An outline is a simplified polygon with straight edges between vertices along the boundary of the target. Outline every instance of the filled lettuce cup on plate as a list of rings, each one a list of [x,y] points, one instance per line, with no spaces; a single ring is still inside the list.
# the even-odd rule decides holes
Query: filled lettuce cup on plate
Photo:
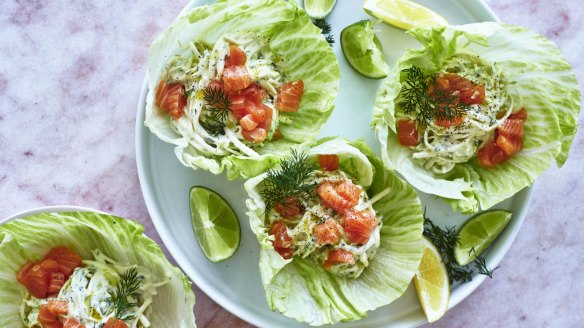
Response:
[[[196,326],[193,311],[195,300],[189,280],[178,268],[170,264],[157,244],[143,234],[143,227],[135,222],[114,216],[89,212],[45,212],[16,219],[0,225],[0,326],[7,328],[35,327],[52,328],[95,327],[117,328],[174,327],[188,328]]]
[[[249,195],[247,204],[251,227],[260,244],[260,273],[269,306],[287,316],[312,325],[319,325],[355,320],[366,316],[367,312],[390,303],[404,293],[416,271],[423,252],[422,242],[423,216],[420,202],[413,188],[387,170],[367,145],[360,141],[354,142],[330,138],[319,141],[313,148],[297,148],[276,167],[245,182],[245,188]]]
[[[336,57],[321,32],[295,3],[282,0],[241,1],[220,0],[213,4],[197,7],[182,13],[151,45],[148,61],[148,88],[145,125],[162,140],[175,145],[175,153],[181,163],[194,169],[201,168],[217,174],[226,170],[228,178],[249,177],[263,172],[277,162],[278,154],[288,150],[291,145],[313,141],[332,111],[340,80],[340,73]]]
[[[496,23],[479,23],[459,26],[413,29],[407,32],[422,44],[422,49],[410,49],[400,58],[378,92],[372,122],[382,146],[382,160],[387,167],[398,172],[418,190],[443,197],[455,211],[470,214],[477,212],[479,207],[484,210],[510,197],[529,185],[555,160],[560,167],[567,159],[569,148],[576,131],[578,114],[580,110],[580,93],[574,73],[556,46],[550,41],[522,27]]]

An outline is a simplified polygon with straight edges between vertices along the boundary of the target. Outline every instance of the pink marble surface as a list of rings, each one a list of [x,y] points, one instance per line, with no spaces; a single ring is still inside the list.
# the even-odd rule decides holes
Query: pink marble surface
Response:
[[[108,1],[21,1],[5,0],[0,2],[0,218],[30,208],[49,205],[66,204],[91,207],[138,220],[146,226],[146,234],[160,241],[150,221],[141,193],[136,168],[134,146],[135,109],[145,69],[147,49],[154,36],[170,23],[187,1],[147,1],[134,2]],[[580,278],[584,269],[584,256],[581,233],[584,229],[584,212],[580,210],[584,186],[581,181],[583,174],[584,133],[576,134],[568,163],[560,170],[553,166],[540,177],[535,187],[532,205],[519,235],[492,280],[487,280],[469,297],[433,326],[440,327],[575,327],[584,322],[584,285]],[[584,29],[584,4],[581,0],[552,1],[486,0],[502,21],[526,26],[554,40],[574,67],[579,81],[584,81]],[[195,312],[199,327],[245,327],[250,326],[217,305],[195,286],[197,297]]]

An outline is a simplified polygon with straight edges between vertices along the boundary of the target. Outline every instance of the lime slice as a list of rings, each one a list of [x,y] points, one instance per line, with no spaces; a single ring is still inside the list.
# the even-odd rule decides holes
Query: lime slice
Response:
[[[336,4],[336,0],[304,0],[304,8],[309,17],[317,19],[322,19],[326,17],[332,10]]]
[[[414,284],[423,310],[427,318],[428,322],[434,322],[441,318],[445,313],[448,307],[450,292],[450,288],[448,276],[446,268],[437,249],[429,240],[423,237],[424,251],[418,270],[414,277]]]
[[[240,228],[237,216],[229,204],[217,193],[207,188],[200,186],[195,186],[190,189],[190,205],[193,229],[197,237],[198,242],[206,257],[213,262],[219,262],[228,259],[235,253],[239,246],[240,236]]]
[[[454,256],[459,265],[464,266],[471,262],[487,248],[506,226],[510,220],[512,213],[504,210],[493,210],[481,213],[468,220],[461,228],[459,232],[459,241],[454,250]]]
[[[414,27],[427,26],[444,26],[449,24],[443,17],[426,7],[411,1],[405,0],[366,0],[363,5],[363,9],[369,14],[382,20],[389,24],[402,29],[407,30]]]
[[[364,76],[369,78],[378,79],[386,77],[389,68],[386,62],[383,54],[381,45],[373,29],[374,24],[368,20],[364,20],[348,26],[342,30],[340,38],[341,42],[341,47],[344,55],[351,67]]]

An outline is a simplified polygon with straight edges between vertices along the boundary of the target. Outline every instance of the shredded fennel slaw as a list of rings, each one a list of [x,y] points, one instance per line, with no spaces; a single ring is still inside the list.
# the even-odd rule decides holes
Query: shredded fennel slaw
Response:
[[[225,63],[225,58],[229,53],[230,44],[236,45],[244,51],[247,57],[246,66],[252,82],[257,83],[267,91],[267,96],[263,103],[272,110],[272,123],[267,134],[268,141],[274,133],[278,123],[278,112],[274,106],[278,88],[283,82],[283,76],[278,71],[274,57],[265,38],[253,33],[238,33],[221,36],[212,48],[199,41],[193,41],[186,46],[190,50],[188,56],[177,55],[170,59],[167,67],[166,78],[171,82],[180,82],[184,84],[188,97],[185,114],[177,120],[170,119],[170,124],[177,133],[188,138],[191,145],[206,155],[223,156],[232,155],[245,155],[251,157],[259,157],[258,153],[253,150],[253,144],[245,140],[242,135],[242,129],[238,124],[236,120],[231,113],[226,123],[225,134],[213,135],[207,132],[200,124],[201,120],[206,114],[203,91],[211,81],[217,81],[221,80]]]
[[[325,207],[319,199],[316,197],[310,201],[302,204],[306,210],[293,229],[287,228],[288,235],[292,238],[295,248],[294,255],[303,258],[311,256],[320,264],[325,262],[328,255],[327,248],[320,245],[316,242],[316,238],[313,233],[314,227],[328,219],[332,219],[338,222],[340,214],[335,213],[332,209]],[[353,253],[355,260],[355,264],[344,263],[331,267],[328,271],[340,276],[355,278],[359,277],[374,256],[380,245],[380,230],[382,226],[382,218],[378,217],[379,223],[377,227],[373,230],[367,243],[362,245],[352,245],[344,240],[332,248],[341,249]],[[344,172],[340,171],[319,171],[316,171],[314,177],[306,181],[309,184],[313,184],[317,185],[326,181],[332,182],[349,180],[355,183],[355,180]],[[373,216],[377,216],[372,206],[375,200],[370,200],[366,192],[363,189],[359,197],[359,201],[355,208],[357,211],[369,211]],[[282,218],[275,210],[271,210],[269,217],[270,225]]]
[[[67,317],[73,318],[87,328],[98,328],[103,326],[110,318],[115,316],[115,309],[110,300],[120,280],[121,275],[133,268],[136,270],[141,281],[138,294],[128,297],[129,301],[137,304],[123,313],[128,319],[124,320],[129,328],[146,328],[151,326],[147,313],[154,297],[157,293],[156,289],[169,281],[155,282],[151,274],[145,268],[138,266],[123,266],[103,254],[98,249],[93,252],[95,260],[83,260],[83,267],[77,267],[55,298],[39,299],[33,297],[25,298],[21,304],[20,315],[26,327],[33,328],[43,328],[38,319],[40,306],[47,304],[50,299],[67,301],[68,309]]]
[[[483,85],[485,89],[485,104],[478,104],[470,105],[463,122],[459,125],[445,128],[437,125],[436,122],[428,122],[422,134],[422,141],[414,149],[413,158],[424,167],[435,173],[442,174],[447,173],[453,169],[456,164],[465,162],[476,156],[478,149],[486,142],[493,139],[495,129],[505,121],[515,108],[512,100],[507,94],[509,84],[502,72],[495,63],[490,63],[480,58],[478,54],[464,53],[458,53],[450,58],[438,74],[447,73],[455,73],[469,80],[474,83]]]

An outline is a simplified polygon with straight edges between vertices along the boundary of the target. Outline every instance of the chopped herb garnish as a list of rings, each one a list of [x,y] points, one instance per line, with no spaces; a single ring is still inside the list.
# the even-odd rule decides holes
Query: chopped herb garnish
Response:
[[[334,37],[331,32],[332,32],[332,28],[330,24],[324,19],[317,19],[314,21],[314,25],[321,29],[321,33],[325,35],[325,39],[332,47],[335,42]]]
[[[207,86],[203,91],[203,97],[207,104],[206,106],[207,114],[201,122],[201,126],[210,134],[215,136],[225,133],[225,122],[228,117],[232,104],[229,96],[222,88]]]
[[[426,215],[424,211],[424,229],[423,233],[436,247],[441,256],[442,260],[446,267],[450,283],[458,282],[463,283],[471,281],[474,270],[466,266],[460,266],[456,261],[454,254],[454,249],[459,242],[459,237],[455,227],[454,226],[441,228],[433,223]],[[485,258],[482,256],[477,256],[473,263],[476,270],[480,274],[486,275],[492,278],[493,271],[499,268],[491,269],[487,267]],[[474,248],[470,250],[474,253]]]
[[[138,275],[136,268],[132,268],[120,275],[120,279],[117,284],[115,292],[110,297],[109,302],[112,303],[115,310],[115,317],[124,321],[135,319],[135,315],[127,314],[126,312],[133,307],[139,305],[135,302],[131,302],[127,299],[130,297],[138,298],[139,296],[138,291],[143,280],[143,277]]]
[[[284,203],[285,199],[289,197],[296,197],[299,201],[308,199],[313,196],[316,185],[311,183],[307,183],[307,180],[312,177],[316,168],[316,164],[309,160],[305,153],[300,153],[293,149],[290,156],[283,159],[279,170],[270,169],[267,173],[267,177],[263,181],[263,188],[261,194],[266,205],[266,214],[279,203]]]
[[[420,68],[414,66],[410,68],[403,70],[407,75],[406,80],[402,86],[399,97],[399,104],[405,114],[413,116],[422,124],[426,125],[436,119],[445,120],[452,122],[457,118],[464,116],[470,107],[464,103],[460,101],[458,95],[442,90],[438,86],[438,81],[435,75],[428,76],[424,75]]]

